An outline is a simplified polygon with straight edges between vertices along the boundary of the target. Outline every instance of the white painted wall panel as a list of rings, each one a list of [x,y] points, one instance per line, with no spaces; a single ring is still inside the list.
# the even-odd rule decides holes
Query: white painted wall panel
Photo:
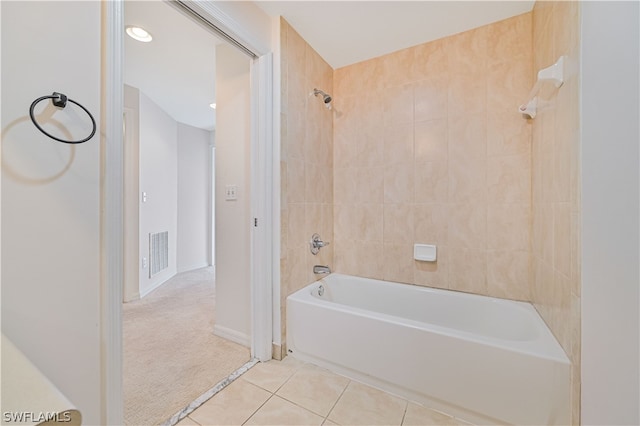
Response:
[[[177,195],[178,188],[177,181],[177,122],[145,95],[141,92],[140,97],[139,125],[140,145],[140,172],[139,183],[140,191],[147,193],[147,201],[140,204],[140,250],[139,257],[149,257],[149,233],[169,231],[169,267],[149,279],[148,268],[141,271],[140,278],[140,296],[143,297],[176,273],[177,269]]]
[[[638,2],[581,2],[582,18],[582,166],[583,231],[582,236],[582,425],[640,425],[640,378],[639,337],[640,331],[639,298],[640,276],[638,259],[640,255],[639,158],[639,114],[640,35],[639,31],[640,7]]]
[[[250,228],[251,224],[250,209],[250,157],[249,153],[250,139],[250,89],[249,58],[228,46],[220,46],[216,53],[217,64],[216,77],[217,99],[216,160],[216,286],[217,292],[216,333],[245,342],[251,332],[250,317]],[[228,184],[237,186],[237,200],[231,201],[225,200],[225,188]]]
[[[181,272],[208,266],[208,254],[210,249],[211,231],[209,213],[211,207],[210,188],[210,145],[212,137],[211,132],[184,124],[178,122],[178,197],[177,206],[178,210],[177,259],[177,271]]]
[[[56,142],[41,134],[29,120],[28,112],[31,102],[38,97],[58,91],[81,103],[94,114],[100,130],[101,104],[101,4],[97,2],[1,2],[2,110],[2,330],[31,361],[81,410],[84,424],[101,424],[100,302],[101,146],[100,131],[87,143],[75,146]],[[90,134],[90,120],[79,110],[75,118],[70,110],[56,111],[53,117],[69,129],[71,137],[80,138]],[[2,362],[2,369],[12,367]]]

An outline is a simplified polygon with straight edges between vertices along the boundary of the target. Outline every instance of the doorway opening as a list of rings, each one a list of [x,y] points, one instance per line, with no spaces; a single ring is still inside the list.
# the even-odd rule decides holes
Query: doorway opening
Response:
[[[273,65],[271,49],[266,41],[271,35],[253,29],[247,21],[230,17],[215,4],[204,0],[192,0],[188,2],[174,1],[167,3],[190,9],[194,20],[223,34],[251,55],[251,123],[250,127],[251,151],[251,214],[261,226],[251,227],[251,256],[250,303],[251,357],[264,362],[272,358],[273,324],[272,272],[277,241],[273,239],[272,229],[280,227],[273,213],[274,171],[278,160],[273,150]],[[103,189],[104,211],[102,226],[103,267],[102,272],[102,334],[105,344],[102,351],[102,364],[105,378],[103,424],[123,424],[122,357],[122,312],[124,264],[124,211],[123,192],[124,184],[123,101],[124,11],[123,2],[106,2],[103,8],[105,15],[105,37],[104,52],[106,59],[104,92],[105,140],[103,162]]]
[[[167,2],[144,2],[126,1],[124,5],[124,28],[142,28],[150,34],[152,41],[144,42],[128,37],[124,38],[124,209],[124,276],[122,316],[124,424],[157,424],[165,421],[251,359],[251,300],[250,293],[251,241],[250,217],[251,143],[251,94],[250,75],[251,59]],[[215,186],[234,187],[233,198]],[[218,165],[211,161],[215,145]],[[220,268],[215,269],[216,257],[221,257]],[[237,261],[229,262],[224,256],[231,256]],[[240,281],[246,286],[228,285]],[[235,294],[239,288],[246,294]]]

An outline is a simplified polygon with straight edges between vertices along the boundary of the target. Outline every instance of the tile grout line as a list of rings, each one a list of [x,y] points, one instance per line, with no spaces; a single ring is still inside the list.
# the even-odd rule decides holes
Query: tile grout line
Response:
[[[258,411],[266,405],[268,401],[269,401],[275,396],[276,396],[273,392],[270,397],[263,403],[251,413],[248,417],[241,425],[245,425]]]
[[[292,374],[288,376],[284,382],[283,382],[273,393],[275,396],[279,390],[283,388],[301,369],[308,363],[303,363],[293,370]]]
[[[275,395],[295,374],[298,370],[299,369],[295,369],[291,375],[287,377],[283,383],[279,386],[277,387],[275,391],[272,391],[261,385],[250,380],[251,379],[243,378],[246,382],[247,382],[252,384],[266,391]]]
[[[348,383],[347,384],[333,405],[324,419],[323,423],[327,421],[328,420],[334,422],[332,423],[336,423],[329,419],[329,415],[331,414],[342,397],[346,391],[346,390],[353,381],[350,379],[348,379]]]
[[[326,420],[326,418],[320,414],[308,408],[303,406],[296,402],[292,401],[285,397],[280,395],[275,394],[273,395],[285,401],[310,413],[318,416],[323,418],[323,420]]]
[[[405,407],[402,419],[401,418],[400,426],[403,426],[404,424],[404,423],[408,409],[409,400],[405,400]]]
[[[346,389],[351,380],[343,376],[333,373],[328,370],[325,370],[330,373],[344,378],[348,380],[347,384],[338,397],[326,416],[324,416],[296,402],[289,399],[284,396],[277,394],[278,391],[283,388],[286,383],[293,378],[293,376],[299,372],[305,366],[310,366],[319,367],[313,364],[304,362],[305,363],[298,367],[294,373],[280,386],[276,392],[272,393],[276,396],[300,408],[313,414],[323,418],[323,422],[327,420],[327,417],[331,411]]]
[[[271,393],[271,396],[262,404],[255,410],[251,413],[249,417],[241,424],[244,425],[263,407],[274,397],[278,396],[279,397],[276,393],[279,389],[283,387],[297,372],[302,366],[299,366],[299,367],[295,369],[293,373],[285,380],[283,384],[276,389],[277,390],[273,392],[258,385],[250,382],[248,380],[247,382],[252,384],[257,387]]]

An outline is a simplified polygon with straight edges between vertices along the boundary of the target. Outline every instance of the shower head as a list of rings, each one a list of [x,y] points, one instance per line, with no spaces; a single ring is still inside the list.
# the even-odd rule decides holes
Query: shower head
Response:
[[[331,104],[332,98],[330,95],[323,91],[319,89],[314,88],[313,92],[312,94],[317,97],[319,95],[321,95],[324,103],[329,110],[331,107],[330,102]]]

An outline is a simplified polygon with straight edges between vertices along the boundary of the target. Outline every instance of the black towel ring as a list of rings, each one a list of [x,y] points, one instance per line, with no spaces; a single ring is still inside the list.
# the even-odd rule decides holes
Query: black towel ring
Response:
[[[89,140],[95,135],[97,128],[95,120],[91,113],[83,106],[77,102],[69,98],[65,95],[54,91],[52,95],[43,96],[35,100],[30,107],[29,114],[32,122],[42,133],[51,138],[62,143],[75,144],[83,143]],[[36,121],[34,115],[34,108],[39,102],[46,99],[51,99],[54,106],[65,109],[67,102],[70,102],[78,106],[87,113],[92,122],[93,129],[89,136],[81,140],[73,141],[64,140],[54,136],[45,131]]]

